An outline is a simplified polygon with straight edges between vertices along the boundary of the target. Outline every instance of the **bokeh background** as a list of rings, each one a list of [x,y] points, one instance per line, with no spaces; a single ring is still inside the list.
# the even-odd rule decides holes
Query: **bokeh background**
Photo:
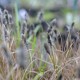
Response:
[[[33,18],[32,21],[34,21],[34,19],[38,11],[42,9],[45,11],[44,16],[44,17],[47,21],[51,20],[51,19],[56,17],[57,18],[58,18],[59,25],[62,26],[64,23],[65,22],[69,24],[74,21],[76,25],[77,28],[79,28],[80,20],[80,0],[0,0],[0,5],[5,6],[3,7],[7,8],[11,10],[14,10],[14,4],[16,3],[17,4],[19,9],[21,8],[25,8],[29,13],[32,18]]]

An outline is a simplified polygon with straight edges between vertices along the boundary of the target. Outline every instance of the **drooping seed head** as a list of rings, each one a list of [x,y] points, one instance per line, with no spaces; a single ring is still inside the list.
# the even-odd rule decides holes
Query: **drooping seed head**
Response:
[[[8,20],[8,10],[5,9],[3,13],[4,13],[5,18]]]
[[[8,22],[11,26],[14,22],[13,21],[13,18],[11,14],[8,14]]]
[[[47,39],[48,37],[48,42],[49,42],[51,46],[55,44],[56,41],[57,43],[57,35],[58,37],[57,30],[55,29],[50,29],[52,30],[48,30],[48,35]]]
[[[22,25],[21,23],[21,34],[26,34],[28,29],[27,30],[27,25],[26,21],[23,21]]]
[[[57,20],[56,18],[54,19],[50,22],[50,26],[53,27],[58,27]]]
[[[44,47],[45,49],[48,54],[50,55],[50,49],[48,44],[46,43],[45,42]]]
[[[4,9],[3,13],[4,11],[4,14],[8,15],[8,10],[6,9]]]
[[[28,54],[27,56],[27,50],[23,43],[21,42],[20,46],[17,50],[16,52],[17,62],[19,66],[23,69],[25,69],[26,68],[28,64],[27,63],[28,59],[27,61]]]
[[[43,20],[43,13],[44,13],[42,9],[40,12],[39,10],[37,17],[40,22]]]
[[[9,42],[10,38],[11,33],[10,35],[11,32],[8,30],[7,30],[5,25],[3,23],[2,26],[2,38],[4,43],[7,44],[5,43]]]
[[[6,45],[3,44],[1,47],[1,48],[3,52],[2,52],[8,62],[9,65],[12,65],[13,63],[11,54],[6,46]]]
[[[26,37],[28,36],[26,36],[28,31],[27,24],[25,20],[21,25],[21,40],[25,43],[23,44],[27,44],[26,41]]]

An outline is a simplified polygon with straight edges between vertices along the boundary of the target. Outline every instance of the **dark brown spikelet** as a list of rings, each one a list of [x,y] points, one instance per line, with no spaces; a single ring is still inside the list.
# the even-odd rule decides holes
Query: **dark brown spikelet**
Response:
[[[58,28],[58,26],[57,19],[55,17],[50,23],[50,25],[53,29],[53,27]]]
[[[60,46],[61,44],[61,50],[64,51],[66,50],[66,43],[68,35],[67,33],[60,33],[62,34],[58,35],[58,42]]]
[[[21,25],[21,34],[26,34],[27,32],[27,24],[25,20]]]
[[[43,15],[44,15],[42,9],[38,14],[38,18],[44,32],[45,31],[46,32],[49,26],[49,24],[44,20]]]
[[[28,30],[27,27],[27,23],[24,21],[21,26],[21,40],[23,41],[26,46],[27,46],[26,38],[26,34]]]
[[[41,11],[43,10],[39,11],[37,16],[40,21],[43,20],[43,11]]]
[[[4,15],[3,23],[6,25],[8,24],[8,10],[5,9],[3,13]]]
[[[8,14],[8,21],[9,25],[12,25],[13,23],[13,16],[10,14]]]
[[[47,43],[45,43],[44,46],[45,49],[48,54],[50,55],[50,49]]]
[[[49,34],[47,37],[48,41],[48,42],[52,47],[52,43],[50,39],[50,38]]]
[[[62,80],[62,74],[60,74],[57,80]]]
[[[75,24],[74,21],[71,25],[72,29],[73,28]]]
[[[49,26],[47,22],[43,20],[42,22],[41,20],[41,23],[43,31],[47,31],[47,30]]]

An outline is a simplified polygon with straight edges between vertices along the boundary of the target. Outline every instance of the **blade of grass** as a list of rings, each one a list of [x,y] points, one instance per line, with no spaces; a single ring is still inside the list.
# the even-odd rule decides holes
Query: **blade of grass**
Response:
[[[35,76],[33,80],[39,80],[39,78],[45,73],[41,72]]]
[[[18,8],[17,3],[14,4],[15,14],[15,21],[17,29],[17,36],[16,34],[17,42],[17,46],[19,46],[20,42],[20,28],[19,23],[18,12]]]

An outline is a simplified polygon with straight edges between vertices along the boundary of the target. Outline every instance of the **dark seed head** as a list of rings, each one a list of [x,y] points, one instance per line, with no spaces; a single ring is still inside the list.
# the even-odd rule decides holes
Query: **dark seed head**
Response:
[[[52,47],[52,43],[50,39],[50,38],[49,34],[47,37],[48,41],[48,42]]]
[[[37,16],[39,21],[42,21],[43,19],[43,11],[41,11],[43,10],[39,11]]]
[[[62,74],[60,74],[57,80],[62,80]]]
[[[9,24],[13,24],[13,18],[11,14],[8,14],[8,22]]]
[[[63,30],[64,32],[68,31],[68,29],[67,25],[64,25]]]
[[[58,19],[54,19],[50,22],[50,26],[55,27],[53,26],[58,27],[57,20]]]
[[[71,25],[72,28],[75,24],[74,21]]]
[[[48,54],[50,55],[50,49],[47,43],[45,43],[44,46],[45,49]]]
[[[6,14],[8,14],[8,10],[5,9],[4,12],[4,14],[8,15]]]
[[[46,21],[42,21],[41,23],[43,31],[47,31],[47,30],[49,26],[47,22]]]
[[[5,45],[2,45],[2,47],[3,53],[9,64],[10,65],[14,64],[12,62],[12,57],[10,53]]]
[[[54,33],[57,34],[57,30],[54,30]]]
[[[26,34],[27,30],[27,23],[24,21],[21,26],[21,34]]]

